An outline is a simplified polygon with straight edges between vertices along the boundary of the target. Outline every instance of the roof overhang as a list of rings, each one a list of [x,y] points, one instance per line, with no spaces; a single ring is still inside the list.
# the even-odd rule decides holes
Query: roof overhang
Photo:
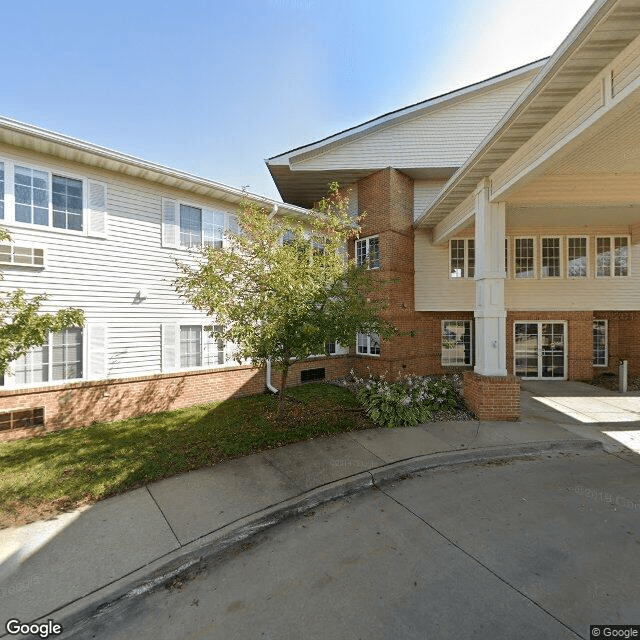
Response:
[[[294,216],[304,216],[309,213],[306,209],[280,202],[222,184],[185,172],[147,161],[100,146],[4,117],[0,117],[0,142],[24,149],[112,172],[152,182],[238,205],[247,200],[264,206],[273,207],[277,205],[280,212]]]
[[[431,228],[439,224],[460,205],[468,199],[483,179],[487,178],[517,150],[542,128],[606,66],[640,34],[640,4],[635,0],[596,0],[576,26],[505,115],[464,164],[450,179],[438,196],[416,222],[416,227]]]
[[[281,195],[288,200],[302,206],[310,206],[326,194],[329,181],[336,180],[342,184],[350,184],[386,167],[386,165],[372,166],[365,169],[355,166],[338,167],[328,171],[305,171],[304,162],[314,157],[328,153],[344,145],[373,134],[383,129],[424,115],[514,80],[527,74],[532,74],[544,66],[546,58],[509,71],[482,81],[386,114],[318,141],[283,153],[266,160],[267,166]],[[422,167],[393,165],[394,167],[416,179],[431,179],[436,180],[449,179],[459,167],[443,166]]]

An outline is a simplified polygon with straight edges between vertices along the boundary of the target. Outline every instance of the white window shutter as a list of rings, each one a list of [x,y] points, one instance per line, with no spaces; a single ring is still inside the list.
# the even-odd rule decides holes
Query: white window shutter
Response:
[[[108,229],[107,228],[107,187],[104,183],[88,180],[88,208],[87,215],[88,235],[92,237],[107,238]]]
[[[100,323],[91,323],[86,326],[87,346],[88,351],[87,364],[87,379],[92,380],[99,380],[107,378],[107,325]]]
[[[168,247],[177,248],[179,243],[179,232],[178,209],[177,203],[174,199],[162,198],[162,247]]]
[[[162,323],[162,372],[176,371],[179,367],[179,338],[180,334],[179,325],[172,323]]]

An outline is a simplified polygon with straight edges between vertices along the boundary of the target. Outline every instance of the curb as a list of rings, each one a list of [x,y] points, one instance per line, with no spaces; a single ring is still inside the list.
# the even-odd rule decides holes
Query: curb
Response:
[[[509,460],[527,459],[555,453],[576,453],[603,448],[599,441],[578,438],[558,441],[545,441],[532,444],[507,445],[481,449],[423,455],[386,464],[318,487],[244,517],[162,556],[129,574],[34,621],[40,624],[53,617],[64,627],[64,638],[86,638],[85,631],[89,625],[95,626],[105,614],[123,614],[136,604],[137,598],[160,588],[178,587],[230,553],[239,553],[250,545],[249,538],[293,516],[300,515],[330,501],[407,478],[415,473],[467,464],[479,464]]]

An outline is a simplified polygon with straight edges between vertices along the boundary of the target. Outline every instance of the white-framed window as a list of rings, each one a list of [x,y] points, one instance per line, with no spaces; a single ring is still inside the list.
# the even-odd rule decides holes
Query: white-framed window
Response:
[[[593,319],[593,366],[608,366],[608,321],[604,319]]]
[[[468,366],[472,364],[473,358],[473,348],[472,329],[473,321],[469,320],[443,320],[441,325],[442,329],[441,334],[441,362],[443,366]]]
[[[358,267],[366,265],[368,269],[379,269],[381,265],[381,260],[379,240],[379,236],[376,235],[356,240],[355,247],[356,263]]]
[[[203,349],[202,364],[206,367],[224,366],[227,358],[227,350],[226,345],[222,339],[219,339],[212,335],[213,332],[220,332],[223,328],[219,325],[205,326],[203,329],[204,333],[203,338]]]
[[[163,330],[163,361],[167,358],[167,348],[170,353],[169,357],[173,357],[174,350],[179,352],[179,357],[174,366],[182,369],[201,368],[212,368],[226,365],[228,358],[228,345],[222,340],[211,334],[222,331],[220,325],[179,325],[179,349],[175,350],[175,346],[170,343],[173,338],[166,330],[172,325],[164,325]],[[167,362],[163,362],[163,370],[170,370]]]
[[[345,355],[349,352],[348,348],[343,347],[338,341],[332,341],[325,344],[326,353],[330,355]]]
[[[474,239],[452,239],[450,242],[450,278],[473,278],[475,274],[475,243]]]
[[[239,233],[239,227],[237,217],[233,214],[227,212],[219,211],[167,198],[162,198],[162,246],[187,249],[208,246],[220,248],[226,245],[225,235],[228,231]]]
[[[535,278],[535,245],[534,238],[529,237],[514,238],[514,272],[516,278]]]
[[[378,334],[374,333],[369,334],[361,333],[357,333],[357,354],[362,355],[379,356],[381,352],[380,338]]]
[[[629,238],[626,236],[600,236],[596,238],[596,277],[621,277],[628,276],[629,272]]]
[[[567,277],[574,278],[587,277],[588,273],[588,238],[577,236],[567,238],[567,252],[566,271]]]
[[[45,264],[45,249],[41,247],[21,246],[10,244],[0,244],[0,266],[6,266],[10,265],[22,267],[32,267],[38,269],[44,268]]]
[[[0,217],[4,224],[66,232],[102,238],[107,238],[107,187],[105,183],[45,167],[33,166],[27,163],[6,159],[0,162]]]
[[[561,237],[542,237],[540,243],[540,254],[541,276],[545,278],[557,278],[561,277],[561,267],[562,263],[561,248]]]
[[[180,368],[189,368],[202,366],[202,326],[198,325],[180,325]]]
[[[11,366],[11,373],[5,376],[5,383],[7,387],[37,386],[42,384],[84,379],[84,353],[83,328],[71,328],[55,333],[49,333],[47,340],[42,346],[34,347],[25,355],[14,361]]]

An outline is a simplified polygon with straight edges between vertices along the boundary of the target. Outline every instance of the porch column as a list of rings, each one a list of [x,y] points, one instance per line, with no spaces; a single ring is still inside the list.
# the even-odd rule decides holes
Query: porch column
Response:
[[[474,313],[475,321],[475,373],[484,376],[506,376],[506,313],[504,295],[505,265],[505,203],[490,203],[489,198],[488,180],[480,184],[476,194],[475,221],[475,276],[476,304]]]

